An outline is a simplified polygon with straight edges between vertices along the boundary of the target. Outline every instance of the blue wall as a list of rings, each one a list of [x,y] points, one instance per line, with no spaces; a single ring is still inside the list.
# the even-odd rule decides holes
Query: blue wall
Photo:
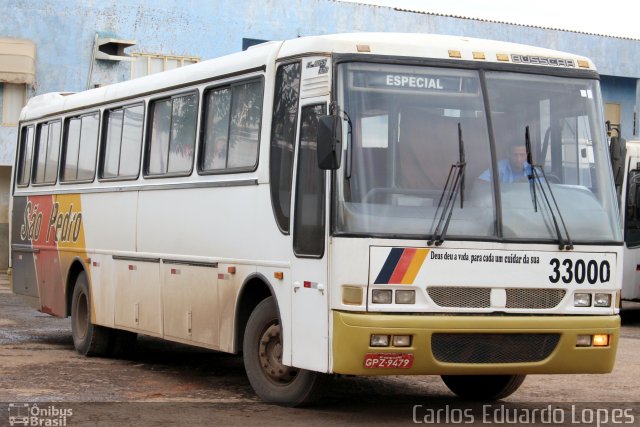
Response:
[[[602,76],[601,81],[602,94],[604,103],[615,103],[621,105],[621,115],[622,133],[623,137],[630,139],[637,138],[637,128],[636,135],[633,134],[634,114],[636,111],[636,91],[637,79],[616,77]]]
[[[3,18],[0,22],[0,37],[30,38],[37,46],[36,63],[37,71],[35,93],[84,90],[90,84],[106,84],[127,79],[130,75],[129,64],[100,62],[94,69],[92,82],[87,81],[95,33],[99,31],[110,33],[120,38],[137,40],[137,45],[126,51],[193,56],[207,59],[241,50],[243,38],[275,40],[308,35],[356,31],[394,31],[450,34],[493,39],[536,45],[585,55],[593,59],[603,75],[640,79],[640,66],[627,58],[640,58],[640,41],[489,22],[400,11],[389,8],[325,0],[130,0],[0,0]],[[614,97],[624,97],[625,132],[632,126],[626,122],[635,104],[635,85],[630,82],[609,89],[605,80],[605,98],[613,102],[624,103]],[[15,131],[0,127],[0,146],[9,145],[9,149],[0,148],[0,164],[10,164],[12,159],[7,157],[15,143]],[[631,99],[626,91],[633,85]]]
[[[206,59],[241,50],[243,37],[261,39],[282,39],[308,35],[352,31],[403,31],[463,35],[524,43],[582,54],[592,58],[602,74],[629,77],[640,77],[640,66],[626,58],[640,58],[640,43],[636,41],[521,26],[398,11],[388,8],[322,0],[132,0],[126,2],[111,0],[3,0],[3,18],[0,22],[0,36],[32,39],[37,45],[38,92],[66,90],[75,91],[85,89],[95,31],[109,32],[124,39],[134,39],[138,43],[128,51],[197,56]],[[118,76],[128,78],[128,74]]]

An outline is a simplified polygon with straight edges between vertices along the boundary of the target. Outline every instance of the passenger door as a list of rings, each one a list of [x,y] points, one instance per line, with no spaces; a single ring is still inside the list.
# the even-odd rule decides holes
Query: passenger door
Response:
[[[327,371],[329,362],[328,330],[329,326],[328,305],[328,271],[327,262],[326,203],[327,173],[318,167],[316,138],[318,118],[326,112],[326,100],[310,99],[302,107],[298,143],[295,180],[292,201],[293,210],[292,255],[292,364],[297,367],[319,371]]]

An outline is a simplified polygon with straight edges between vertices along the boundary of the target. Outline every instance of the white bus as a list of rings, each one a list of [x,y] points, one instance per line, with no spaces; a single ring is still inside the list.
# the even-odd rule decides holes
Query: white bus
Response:
[[[624,228],[624,242],[622,282],[622,299],[628,301],[640,301],[640,141],[625,141],[617,137],[613,137],[611,146],[613,167],[619,199],[621,204]]]
[[[363,33],[307,37],[263,44],[243,52],[163,73],[74,94],[48,94],[33,98],[21,113],[12,200],[12,279],[14,292],[28,297],[41,312],[71,317],[75,348],[85,355],[110,355],[130,347],[137,333],[241,355],[255,393],[265,400],[294,406],[315,400],[330,374],[369,375],[440,375],[453,392],[465,398],[496,400],[515,392],[527,374],[611,372],[618,342],[622,233],[604,127],[598,75],[591,60],[570,54],[509,43],[436,35]]]

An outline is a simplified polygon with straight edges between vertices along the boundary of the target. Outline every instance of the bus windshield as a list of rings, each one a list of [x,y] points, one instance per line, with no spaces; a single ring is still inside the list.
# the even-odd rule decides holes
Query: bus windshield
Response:
[[[548,75],[419,66],[351,62],[338,65],[338,105],[349,126],[344,126],[344,161],[336,174],[334,220],[336,234],[430,239],[442,214],[441,206],[450,197],[454,200],[446,238],[461,239],[560,240],[557,224],[563,224],[574,242],[620,242],[619,220],[603,124],[598,80]],[[456,191],[446,184],[452,170],[462,172]],[[525,145],[526,133],[530,142],[528,150]],[[536,186],[533,171],[538,175]]]

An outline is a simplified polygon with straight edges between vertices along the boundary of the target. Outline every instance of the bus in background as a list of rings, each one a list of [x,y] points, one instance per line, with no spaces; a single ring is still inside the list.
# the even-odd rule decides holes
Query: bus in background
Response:
[[[640,141],[626,141],[617,135],[610,137],[610,149],[615,181],[623,218],[624,232],[624,243],[621,299],[628,301],[640,301]]]
[[[289,405],[306,404],[316,399],[332,374],[365,375],[439,375],[455,395],[492,401],[512,394],[529,374],[607,373],[613,369],[620,327],[618,299],[621,285],[622,235],[604,128],[598,72],[588,58],[528,46],[469,38],[416,34],[358,33],[307,37],[259,45],[241,53],[77,94],[48,94],[32,98],[21,114],[12,191],[12,280],[14,292],[29,298],[40,312],[71,317],[75,350],[86,355],[114,355],[130,348],[138,333],[242,355],[250,384],[263,400]]]

